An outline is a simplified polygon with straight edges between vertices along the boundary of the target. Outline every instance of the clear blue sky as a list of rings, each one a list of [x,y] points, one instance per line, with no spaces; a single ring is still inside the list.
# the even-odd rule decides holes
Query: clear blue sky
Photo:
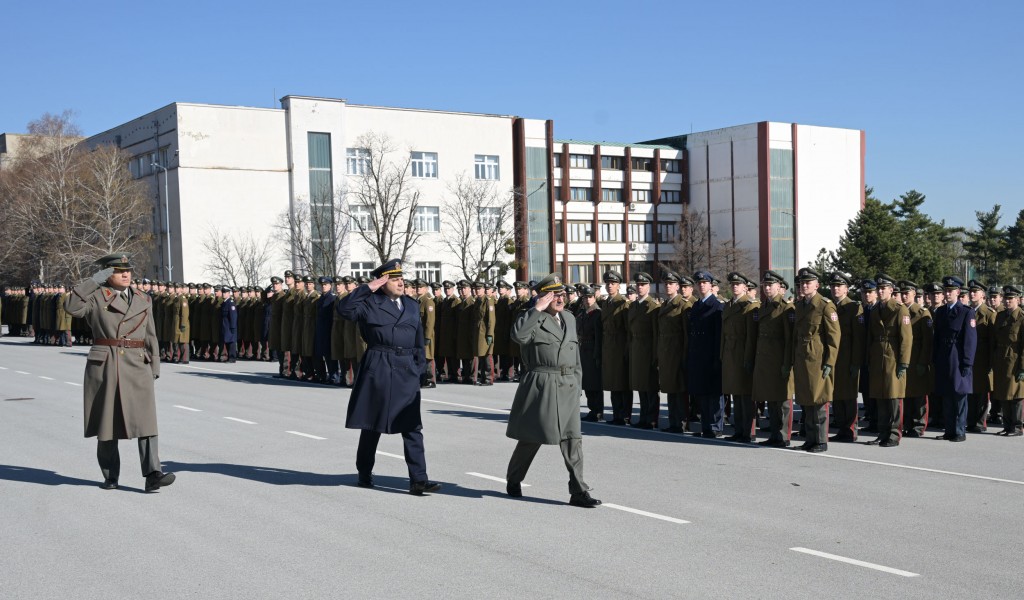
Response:
[[[1024,207],[1024,115],[1024,2],[868,1],[853,3],[824,2],[548,1],[327,2],[235,1],[92,2],[54,0],[6,3],[3,9],[2,92],[0,99],[0,132],[19,132],[42,113],[74,109],[84,134],[93,134],[175,101],[270,106],[285,94],[340,97],[356,103],[494,113],[554,119],[556,138],[633,141],[765,120],[854,128],[867,131],[867,182],[884,201],[913,188],[927,195],[925,211],[952,224],[973,225],[975,211],[1001,202],[1008,219]]]

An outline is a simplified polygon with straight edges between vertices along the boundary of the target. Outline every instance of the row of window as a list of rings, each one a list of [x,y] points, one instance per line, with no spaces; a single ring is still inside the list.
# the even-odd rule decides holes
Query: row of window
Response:
[[[593,169],[593,156],[589,154],[569,154],[569,168]],[[601,170],[624,170],[625,157],[619,156],[601,156]],[[630,166],[632,171],[653,171],[655,158],[649,157],[631,157]],[[681,161],[677,159],[661,159],[661,171],[669,173],[680,173],[682,169]],[[562,153],[554,153],[554,168],[562,168]]]
[[[592,201],[593,195],[593,188],[571,186],[570,191],[570,201]],[[603,202],[623,202],[623,188],[602,188],[601,194]],[[681,204],[681,194],[679,190],[662,190],[660,194],[660,203]],[[650,203],[652,190],[644,189],[635,189],[631,191],[632,202],[643,203]],[[561,186],[554,186],[555,199],[561,199]]]
[[[595,276],[593,263],[589,262],[572,262],[568,264],[568,281],[573,283],[586,282],[600,282],[600,275],[611,270],[624,274],[623,263],[615,262],[601,262],[599,266],[599,274]],[[654,274],[655,272],[653,261],[629,261],[630,273],[643,272]],[[562,272],[562,263],[558,261],[555,265],[555,272]]]
[[[439,166],[438,153],[432,152],[412,151],[410,155],[410,167],[412,176],[416,178],[426,178],[435,179],[439,177]],[[496,181],[500,179],[500,157],[496,155],[484,155],[476,154],[474,158],[474,175],[476,180],[491,180]],[[370,155],[368,150],[364,148],[346,148],[346,155],[347,175],[365,175],[369,170]]]
[[[675,243],[677,235],[677,224],[673,222],[663,222],[642,221],[628,223],[629,242],[648,243]],[[566,236],[562,235],[562,221],[555,221],[556,242],[594,242],[593,221],[566,221]],[[598,240],[602,242],[624,242],[625,223],[620,222],[609,222],[599,221],[598,226]]]
[[[417,278],[422,279],[428,283],[442,281],[442,263],[437,261],[428,261],[424,262],[416,261],[413,264],[413,278]],[[375,262],[363,262],[351,262],[351,276],[356,277],[363,276],[370,277],[370,273],[378,266]],[[500,275],[497,267],[489,270],[485,277],[486,280],[491,281],[497,279]]]
[[[427,233],[440,231],[441,220],[439,206],[417,206],[414,215],[414,227],[416,231]],[[478,231],[482,233],[491,233],[497,230],[501,224],[502,212],[500,207],[480,207],[478,211]],[[363,205],[351,205],[349,211],[353,230],[374,231],[370,207]]]
[[[145,153],[131,158],[129,162],[129,170],[132,176],[137,178],[149,175],[159,170],[154,164],[166,167],[168,164],[168,148],[164,147],[157,151]]]

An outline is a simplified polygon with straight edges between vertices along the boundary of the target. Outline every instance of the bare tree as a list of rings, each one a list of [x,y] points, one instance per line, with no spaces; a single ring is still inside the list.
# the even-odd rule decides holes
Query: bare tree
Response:
[[[355,160],[355,172],[339,190],[343,201],[338,208],[357,238],[368,245],[382,263],[393,257],[405,260],[422,235],[414,226],[420,195],[412,184],[411,151],[403,156],[396,156],[399,147],[385,134],[370,132],[359,137],[356,142],[360,155]]]
[[[452,198],[442,203],[440,215],[443,226],[441,230],[441,242],[457,258],[453,266],[461,271],[463,277],[472,281],[482,276],[495,267],[503,274],[509,269],[508,255],[515,252],[513,230],[515,190],[506,192],[498,189],[493,181],[472,179],[461,173],[447,185]]]
[[[689,274],[701,269],[707,269],[720,278],[729,272],[736,271],[755,277],[759,269],[753,259],[750,250],[737,245],[734,239],[714,235],[710,230],[706,212],[686,207],[677,225],[677,238],[675,244],[675,255],[671,263],[682,273]]]
[[[251,233],[245,234],[225,235],[217,226],[210,226],[207,231],[202,244],[207,257],[204,269],[220,282],[234,286],[245,285],[261,285],[269,277],[270,271],[269,265],[273,249],[265,240],[256,239]]]
[[[344,248],[348,240],[350,228],[350,219],[340,205],[317,206],[303,200],[299,200],[294,203],[293,208],[282,211],[278,216],[274,228],[274,237],[286,251],[288,260],[297,271],[327,275],[342,273]]]
[[[94,218],[82,221],[84,240],[94,255],[121,252],[136,254],[150,249],[153,240],[150,205],[145,184],[131,176],[128,167],[129,157],[114,146],[104,145],[82,154],[81,159],[84,168],[82,173],[80,198],[85,212]]]

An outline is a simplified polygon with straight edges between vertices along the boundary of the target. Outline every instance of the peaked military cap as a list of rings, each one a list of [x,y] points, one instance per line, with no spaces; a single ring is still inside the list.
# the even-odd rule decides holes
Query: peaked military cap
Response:
[[[271,284],[283,283],[283,279],[279,277],[273,275],[270,279]]]
[[[455,287],[456,285],[455,283],[449,280],[446,280],[442,282],[442,286],[446,289],[450,289]]]
[[[356,278],[356,283],[361,284],[366,284],[370,282],[370,280],[367,276],[363,275],[361,275]]]
[[[314,279],[311,275],[307,275],[303,277],[302,276],[301,281],[304,283],[314,283]]]
[[[355,283],[356,281],[357,280],[350,275],[346,275],[341,278],[343,283],[348,284]]]
[[[684,275],[679,275],[680,282],[680,286],[683,287],[688,286],[692,287],[694,285],[694,281],[689,277]]]
[[[370,275],[373,279],[377,279],[386,275],[390,277],[399,277],[403,274],[401,262],[399,259],[390,259],[383,264],[372,271]]]
[[[109,268],[113,268],[117,270],[130,270],[134,268],[132,264],[130,255],[122,253],[115,254],[110,254],[100,258],[94,263],[104,269]],[[34,285],[42,285],[37,283]]]
[[[441,289],[442,288],[442,284],[438,282],[430,282],[429,286],[432,290],[436,291]]]
[[[528,287],[533,288],[537,285],[538,282],[535,280],[529,280],[527,283]]]
[[[230,294],[231,292],[231,288],[227,286],[224,286],[220,288],[220,292]]]
[[[638,290],[633,284],[627,286],[626,291],[626,295],[633,294],[638,294]]]
[[[418,288],[427,286],[426,282],[421,278],[417,278],[412,281],[413,286]]]
[[[334,276],[332,281],[336,284],[342,284],[343,282],[343,277],[339,276]]]
[[[785,290],[789,290],[790,286],[788,282],[784,279],[783,278],[780,282],[780,286]]]
[[[479,280],[476,280],[472,283],[471,287],[474,289],[480,289],[485,287],[485,285],[483,281]]]
[[[875,281],[878,287],[895,287],[896,283],[895,279],[883,273],[878,273],[875,278]]]
[[[551,273],[535,284],[533,288],[540,296],[549,292],[561,292],[565,290],[565,286],[563,283],[560,275],[556,273]]]
[[[997,285],[991,285],[988,288],[987,293],[989,296],[1002,295],[1002,288]]]
[[[287,277],[291,277],[294,278],[295,276],[292,270],[286,270],[283,275],[287,278]]]
[[[527,282],[519,280],[518,280],[513,283],[513,287],[516,289],[527,289],[530,287]]]
[[[802,282],[820,280],[820,276],[817,271],[810,267],[803,267],[798,271],[796,279],[798,282]]]
[[[947,276],[942,279],[942,284],[944,289],[959,289],[964,285],[963,280],[958,277],[954,275],[950,275],[952,276]]]
[[[918,287],[916,283],[908,280],[903,280],[898,283],[898,287],[900,292],[904,292],[913,291],[916,293]]]
[[[878,286],[876,281],[872,279],[863,279],[860,285],[863,290],[876,290]]]
[[[741,283],[745,285],[749,281],[747,277],[742,274],[735,271],[731,272],[727,275],[727,281],[731,284],[735,283],[739,285]]]
[[[930,282],[925,284],[923,288],[924,292],[929,294],[936,293],[942,293],[942,288],[941,284],[934,282]]]
[[[853,280],[852,275],[839,271],[835,271],[830,274],[829,279],[830,285],[840,285],[853,286]]]
[[[975,279],[971,279],[967,284],[967,286],[970,291],[974,291],[978,290],[982,291],[986,291],[987,288],[985,284]]]
[[[507,281],[503,280],[499,280],[497,283],[497,287],[501,289],[510,289],[513,287]]]
[[[567,284],[566,283],[565,288],[566,293],[572,295],[576,295],[578,292],[576,285],[572,284]]]
[[[581,297],[595,297],[595,290],[588,285],[581,284],[581,287],[578,288]]]
[[[1020,287],[1013,285],[1005,285],[1002,289],[1002,295],[1007,298],[1020,297],[1022,294]]]
[[[322,276],[318,278],[318,283],[322,284],[333,283],[333,278],[331,277],[326,276]]]
[[[484,286],[486,290],[491,290],[495,289],[495,285],[491,282],[487,281],[489,282],[485,282]]]
[[[456,284],[458,288],[466,288],[471,287],[471,285],[469,281],[464,279],[460,279]]]
[[[696,282],[713,282],[716,280],[709,271],[703,270],[699,270],[694,273],[692,279]]]
[[[636,285],[645,284],[649,284],[653,282],[653,277],[649,274],[643,271],[639,271],[634,275],[633,280]]]
[[[663,275],[662,280],[667,283],[681,283],[681,278],[676,272],[669,270],[665,270]]]
[[[614,270],[610,270],[605,272],[603,276],[603,281],[606,283],[621,283],[623,278],[621,274]]]

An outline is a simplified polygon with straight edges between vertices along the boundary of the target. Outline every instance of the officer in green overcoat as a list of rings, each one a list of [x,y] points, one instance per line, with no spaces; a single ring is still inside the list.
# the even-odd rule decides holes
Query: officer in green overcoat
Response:
[[[880,273],[875,278],[878,288],[879,302],[870,315],[868,325],[868,340],[867,354],[871,397],[876,399],[878,408],[878,438],[867,443],[884,447],[894,447],[899,445],[902,435],[902,408],[913,341],[909,309],[892,298],[895,282],[892,277]]]
[[[840,335],[840,343],[834,370],[834,385],[832,406],[837,434],[828,441],[853,442],[857,439],[858,404],[860,369],[864,361],[865,337],[864,313],[860,303],[849,298],[849,289],[853,284],[853,276],[842,272],[833,272],[830,277],[830,285],[833,299],[839,317]]]
[[[997,401],[1002,411],[1003,430],[998,435],[1015,437],[1024,435],[1022,427],[1022,399],[1024,399],[1024,310],[1020,306],[1021,290],[1018,286],[1008,285],[1001,288],[1005,308],[997,313],[991,344],[992,351],[993,385],[992,398]]]
[[[601,302],[602,330],[602,383],[605,391],[609,391],[612,408],[612,418],[609,422],[616,425],[628,425],[632,414],[632,393],[629,380],[628,351],[628,317],[629,303],[626,297],[619,292],[622,281],[622,275],[613,269],[604,274],[603,279],[608,291],[606,298]]]
[[[693,283],[692,279],[667,269],[663,276],[667,294],[667,300],[660,305],[657,317],[657,330],[656,349],[658,365],[659,389],[667,395],[668,426],[661,431],[676,433],[685,433],[689,410],[687,399],[685,368],[687,336],[687,314],[693,303],[692,291]]]
[[[657,319],[660,305],[650,294],[653,277],[646,272],[638,271],[634,276],[634,282],[638,291],[638,298],[630,304],[627,313],[627,339],[629,355],[629,381],[631,390],[639,392],[640,410],[638,418],[634,426],[641,429],[651,429],[659,426],[660,406],[657,358]]]

